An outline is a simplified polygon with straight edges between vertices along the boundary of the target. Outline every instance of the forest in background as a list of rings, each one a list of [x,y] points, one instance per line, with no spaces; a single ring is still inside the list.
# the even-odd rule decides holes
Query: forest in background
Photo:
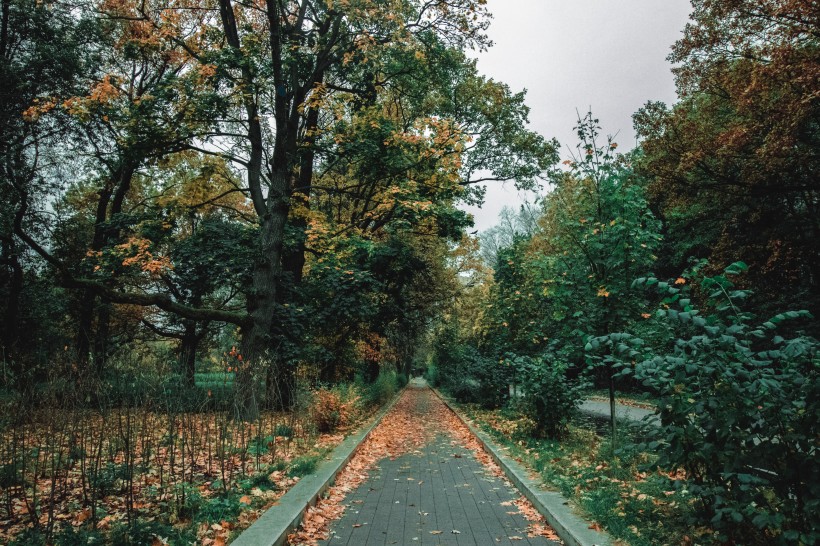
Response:
[[[349,0],[168,2],[3,0],[0,15],[0,288],[3,430],[0,476],[7,528],[25,524],[49,542],[66,526],[56,517],[73,478],[81,491],[73,511],[89,515],[67,528],[95,532],[106,516],[97,501],[124,490],[125,543],[163,531],[133,527],[142,510],[133,481],[149,482],[151,459],[176,477],[153,491],[155,501],[180,519],[201,521],[202,491],[192,494],[201,453],[218,454],[224,477],[216,489],[230,511],[242,506],[241,481],[274,468],[277,440],[330,431],[386,398],[410,375],[419,370],[460,399],[499,406],[511,403],[508,384],[521,384],[536,435],[561,437],[587,383],[614,391],[649,392],[662,402],[664,464],[687,469],[701,500],[702,515],[732,540],[816,541],[819,479],[816,454],[820,242],[819,10],[807,0],[694,1],[691,21],[672,50],[679,100],[672,106],[648,102],[634,117],[641,145],[623,153],[590,113],[579,118],[576,152],[561,163],[558,143],[528,129],[525,95],[479,72],[469,51],[490,47],[485,32],[490,19],[482,0]],[[546,191],[540,201],[478,237],[468,234],[472,220],[458,205],[480,203],[482,184],[506,181]],[[159,460],[150,451],[164,442],[183,462]],[[312,408],[313,422],[297,420],[293,408]],[[775,477],[747,472],[750,463],[775,471]],[[34,421],[52,428],[46,438],[33,432]],[[164,440],[147,433],[166,427]]]

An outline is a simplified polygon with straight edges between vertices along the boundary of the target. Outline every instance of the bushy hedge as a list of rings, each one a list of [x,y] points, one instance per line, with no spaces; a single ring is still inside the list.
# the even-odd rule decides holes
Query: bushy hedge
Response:
[[[699,285],[708,296],[705,313],[693,307],[688,289],[651,279],[640,279],[637,283],[655,286],[665,298],[657,317],[670,326],[677,336],[670,350],[643,359],[632,370],[627,359],[624,373],[633,375],[659,396],[660,438],[644,447],[660,452],[660,464],[667,468],[683,468],[687,479],[675,483],[695,497],[701,519],[721,533],[720,540],[741,544],[816,544],[820,539],[820,461],[817,442],[820,432],[820,342],[801,334],[790,322],[812,318],[805,310],[782,313],[764,322],[739,307],[749,292],[736,289],[730,277],[745,271],[745,263],[730,265],[725,274],[706,278]],[[634,354],[634,344],[624,343],[621,352]]]
[[[567,375],[568,366],[548,353],[539,357],[507,355],[505,362],[514,370],[516,394],[510,404],[533,422],[532,434],[537,437],[562,438],[567,432],[570,421],[577,411],[585,384],[579,380],[570,380]]]
[[[437,375],[436,379],[440,387],[458,401],[464,403],[477,403],[488,408],[498,407],[504,404],[508,398],[508,388],[510,376],[509,369],[502,367],[496,360],[483,356],[474,346],[455,343],[451,345],[440,343],[437,348],[435,366]]]

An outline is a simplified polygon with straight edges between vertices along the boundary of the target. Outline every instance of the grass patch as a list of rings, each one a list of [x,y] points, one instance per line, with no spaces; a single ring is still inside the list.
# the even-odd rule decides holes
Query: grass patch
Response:
[[[291,462],[287,471],[288,476],[295,477],[301,477],[314,473],[320,460],[322,459],[322,455],[310,455],[296,458]]]
[[[585,512],[585,516],[598,523],[615,538],[626,541],[632,546],[651,546],[659,544],[688,544],[691,540],[709,542],[705,536],[712,533],[707,529],[693,529],[689,523],[692,514],[691,499],[677,475],[658,468],[654,463],[657,458],[654,454],[639,451],[631,447],[633,433],[622,429],[618,443],[627,447],[616,450],[614,456],[609,438],[598,434],[590,428],[574,424],[570,426],[568,436],[561,441],[535,439],[526,434],[527,422],[509,410],[482,410],[474,406],[464,408],[473,419],[500,444],[508,448],[511,455],[539,473],[544,481],[573,501]]]

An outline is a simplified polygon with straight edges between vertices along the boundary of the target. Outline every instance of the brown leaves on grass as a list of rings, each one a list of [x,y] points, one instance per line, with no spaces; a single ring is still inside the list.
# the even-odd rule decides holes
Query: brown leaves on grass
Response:
[[[0,489],[5,500],[0,511],[0,544],[6,544],[35,523],[44,528],[52,524],[56,533],[66,527],[92,527],[105,531],[132,518],[151,519],[175,525],[191,525],[191,515],[184,504],[194,492],[205,504],[222,494],[238,495],[242,511],[236,521],[221,524],[217,530],[206,524],[197,528],[197,538],[204,544],[216,544],[227,539],[232,530],[246,527],[297,481],[284,471],[275,471],[267,475],[275,490],[254,489],[238,494],[238,482],[276,465],[287,464],[295,458],[323,452],[343,440],[342,434],[316,436],[302,417],[289,414],[265,412],[256,423],[238,422],[225,412],[165,414],[146,410],[125,408],[102,413],[84,409],[36,414],[27,422],[0,435],[0,467],[15,469],[17,482]],[[288,437],[276,435],[280,425],[291,429]],[[89,504],[93,494],[96,507],[96,519]]]

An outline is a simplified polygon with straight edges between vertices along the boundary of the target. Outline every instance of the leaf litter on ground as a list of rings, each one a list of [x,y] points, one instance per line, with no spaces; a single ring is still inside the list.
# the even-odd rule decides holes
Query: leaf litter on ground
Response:
[[[345,510],[344,500],[348,494],[364,483],[379,461],[388,458],[392,460],[406,454],[414,453],[419,454],[422,448],[443,432],[453,438],[452,444],[468,450],[490,475],[501,479],[509,486],[509,482],[503,472],[464,423],[428,388],[411,387],[406,389],[394,406],[358,448],[350,461],[338,475],[335,484],[315,506],[308,508],[299,528],[288,536],[288,543],[293,546],[315,546],[319,541],[329,539],[331,523],[341,518]],[[559,542],[559,538],[543,517],[524,496],[511,502],[529,523],[526,530],[528,537],[532,538],[538,536]],[[450,534],[460,534],[459,530],[453,529]]]

